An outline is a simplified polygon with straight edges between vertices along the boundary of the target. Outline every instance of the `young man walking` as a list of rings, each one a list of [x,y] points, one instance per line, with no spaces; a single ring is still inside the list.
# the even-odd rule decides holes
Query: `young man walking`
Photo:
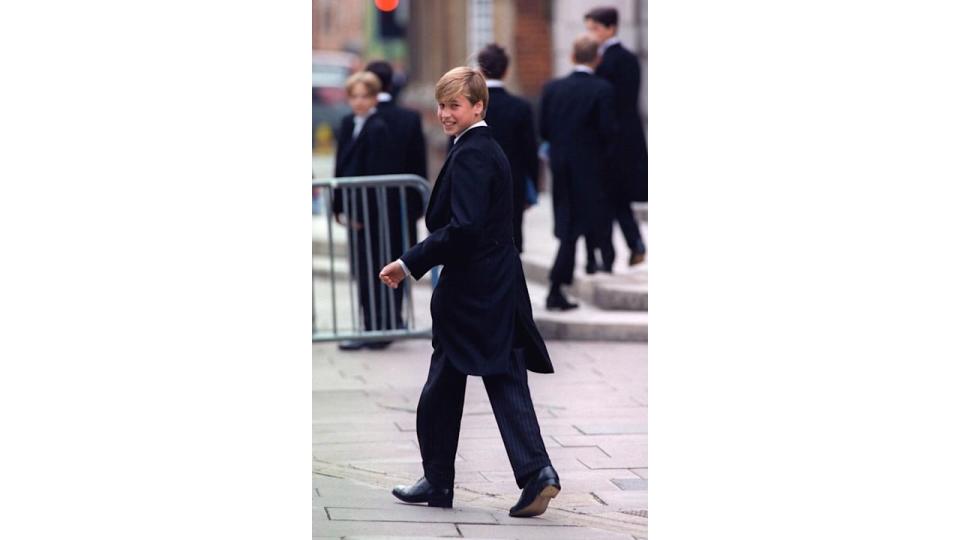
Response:
[[[510,164],[483,120],[489,98],[486,82],[478,70],[460,66],[446,73],[435,86],[439,117],[444,133],[455,140],[435,183],[424,218],[430,234],[380,271],[380,279],[395,289],[407,275],[419,279],[434,266],[444,266],[431,300],[434,348],[428,375],[417,409],[417,433],[425,475],[413,485],[395,487],[392,494],[404,502],[451,508],[453,499],[454,469],[467,375],[482,376],[521,496],[509,513],[516,518],[541,515],[560,490],[559,479],[544,446],[527,383],[527,370],[542,373],[554,372],[547,350],[535,325],[520,260],[512,238],[512,196]]]
[[[572,54],[574,71],[566,77],[552,81],[545,86],[542,96],[540,125],[541,137],[550,144],[549,158],[553,184],[554,233],[560,243],[550,275],[551,288],[545,306],[550,310],[568,310],[578,307],[563,295],[561,286],[572,284],[577,240],[585,235],[589,250],[603,222],[604,175],[607,165],[610,161],[617,124],[613,109],[613,90],[610,84],[592,73],[598,62],[596,42],[588,36],[582,36],[575,41]]]
[[[612,7],[601,7],[590,10],[584,18],[587,31],[600,45],[601,62],[596,69],[596,75],[612,83],[614,90],[614,108],[620,127],[607,184],[606,211],[606,237],[612,235],[613,220],[618,222],[631,253],[628,262],[631,266],[642,263],[645,257],[646,250],[639,227],[631,207],[631,201],[647,202],[647,148],[643,129],[638,110],[638,103],[640,83],[640,70],[637,56],[625,48],[617,37],[618,25],[618,10]],[[613,254],[603,254],[605,266],[611,267]]]

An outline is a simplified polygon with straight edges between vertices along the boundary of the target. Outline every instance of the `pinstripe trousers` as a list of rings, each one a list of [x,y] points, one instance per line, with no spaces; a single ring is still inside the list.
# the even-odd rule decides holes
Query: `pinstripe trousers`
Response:
[[[417,434],[426,478],[433,486],[452,487],[454,480],[454,464],[458,443],[467,376],[452,366],[439,348],[434,350],[428,376],[417,407]],[[528,477],[551,463],[543,442],[527,382],[527,372],[521,351],[515,348],[510,372],[500,375],[484,376],[483,381],[518,487],[523,488]]]

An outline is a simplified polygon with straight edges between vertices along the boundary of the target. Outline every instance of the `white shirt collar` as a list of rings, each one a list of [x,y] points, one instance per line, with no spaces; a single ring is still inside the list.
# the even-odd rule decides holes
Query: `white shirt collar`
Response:
[[[480,120],[467,128],[457,136],[454,140],[454,146],[458,142],[461,137],[468,131],[476,127],[487,127],[485,120]]]
[[[366,116],[362,116],[354,115],[354,120],[355,124],[353,132],[353,138],[357,137],[362,130],[364,124],[368,118],[377,112],[376,106],[375,107],[370,109],[370,110]]]
[[[590,74],[594,74],[594,70],[591,68],[587,66],[579,64],[577,64],[573,67],[574,72],[584,72]]]
[[[498,79],[489,79],[486,81],[488,88],[503,88],[504,84],[502,80]]]
[[[380,92],[377,96],[377,101],[381,103],[385,102],[389,102],[392,101],[392,95],[386,92]]]
[[[355,114],[354,117],[355,121],[364,121],[377,112],[377,108],[376,107],[372,107],[367,113],[367,114],[361,117],[361,116]]]
[[[621,43],[620,39],[616,36],[612,36],[612,37],[608,39],[601,44],[599,48],[599,53],[602,57],[602,55],[610,46]]]

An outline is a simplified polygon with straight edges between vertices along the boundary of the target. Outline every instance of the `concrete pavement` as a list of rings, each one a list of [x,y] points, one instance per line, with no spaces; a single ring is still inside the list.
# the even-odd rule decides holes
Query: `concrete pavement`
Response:
[[[545,514],[536,518],[511,518],[506,514],[519,495],[481,379],[469,377],[457,461],[454,509],[440,509],[401,503],[388,492],[394,484],[414,482],[422,473],[415,429],[415,413],[419,393],[427,374],[431,349],[428,340],[399,341],[383,351],[340,352],[334,344],[315,344],[313,359],[313,538],[480,538],[629,540],[647,538],[647,344],[568,341],[547,341],[557,373],[548,375],[530,373],[531,392],[548,452],[561,478],[563,489]]]

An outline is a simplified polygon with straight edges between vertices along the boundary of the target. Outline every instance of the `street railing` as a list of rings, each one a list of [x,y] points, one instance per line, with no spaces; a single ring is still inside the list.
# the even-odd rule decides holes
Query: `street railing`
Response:
[[[431,328],[417,329],[415,320],[411,279],[404,279],[398,289],[390,289],[379,280],[378,275],[383,266],[394,260],[412,245],[415,221],[409,218],[410,203],[421,202],[420,210],[426,208],[430,192],[429,184],[420,176],[405,174],[330,178],[313,180],[314,191],[318,192],[320,213],[326,220],[326,256],[314,254],[313,287],[313,342],[342,340],[373,341],[431,337]],[[334,230],[336,226],[346,232],[346,274],[335,256]],[[329,307],[331,327],[318,328],[318,311]],[[317,305],[317,287],[329,287],[329,306]],[[341,302],[349,305],[349,320],[344,320],[344,310],[337,310]],[[347,285],[338,297],[338,282]],[[411,201],[408,197],[417,197],[420,201]],[[316,263],[322,258],[320,268]]]

